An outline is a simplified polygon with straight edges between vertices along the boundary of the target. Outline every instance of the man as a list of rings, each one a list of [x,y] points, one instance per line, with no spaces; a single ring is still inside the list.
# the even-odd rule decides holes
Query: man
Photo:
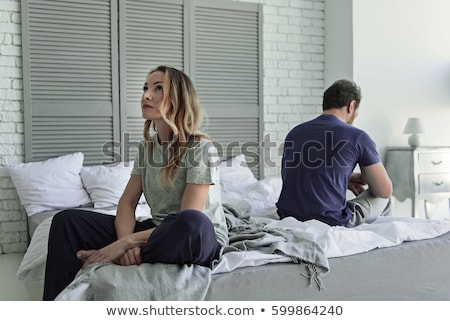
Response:
[[[360,88],[353,82],[346,80],[338,80],[325,91],[323,97],[323,113],[317,118],[299,125],[292,129],[286,137],[282,162],[282,175],[283,185],[277,204],[279,218],[291,216],[301,221],[316,219],[331,225],[340,225],[351,227],[364,223],[373,222],[379,215],[390,215],[390,199],[392,192],[392,184],[376,150],[376,145],[368,134],[352,125],[358,114],[361,97]],[[355,194],[357,198],[347,201],[346,195],[347,188]],[[357,164],[360,169],[361,173],[353,172]]]

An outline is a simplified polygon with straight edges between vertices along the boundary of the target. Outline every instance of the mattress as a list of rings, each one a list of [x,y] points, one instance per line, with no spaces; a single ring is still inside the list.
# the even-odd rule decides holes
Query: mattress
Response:
[[[450,232],[436,238],[402,243],[392,247],[376,249],[365,253],[329,259],[330,272],[323,277],[324,290],[320,291],[315,285],[310,286],[308,279],[301,275],[307,271],[304,266],[291,263],[278,263],[255,267],[243,267],[232,272],[213,275],[210,287],[204,300],[244,300],[258,301],[263,300],[302,301],[306,300],[317,301],[329,300],[334,301],[350,300],[354,301],[363,300],[380,301],[393,300],[397,301],[408,300],[430,301],[450,300],[450,279],[448,275],[450,264]]]

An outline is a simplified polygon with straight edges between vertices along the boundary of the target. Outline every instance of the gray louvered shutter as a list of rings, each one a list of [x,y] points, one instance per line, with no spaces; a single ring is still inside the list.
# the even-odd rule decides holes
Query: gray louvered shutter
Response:
[[[191,54],[191,76],[198,91],[200,100],[207,115],[206,131],[220,144],[223,159],[234,156],[241,152],[245,154],[253,172],[258,178],[260,174],[259,144],[261,135],[262,86],[261,36],[261,22],[260,5],[248,3],[210,0],[194,0],[194,13],[192,21]]]
[[[42,0],[22,0],[22,23],[25,135],[25,161],[36,161],[77,151],[84,152],[86,164],[96,164],[118,160],[118,155],[112,152],[111,143],[119,141],[119,127],[118,86],[113,84],[118,84],[117,49],[117,0],[58,0],[54,1]],[[105,146],[109,151],[104,151]]]
[[[121,80],[120,84],[121,92],[122,123],[123,133],[123,156],[126,160],[134,157],[136,144],[143,138],[143,127],[144,121],[142,117],[140,103],[142,88],[148,72],[159,65],[165,65],[184,70],[184,19],[183,0],[162,0],[158,1],[134,0],[120,1],[119,13],[120,21],[120,50],[121,64],[120,68]]]

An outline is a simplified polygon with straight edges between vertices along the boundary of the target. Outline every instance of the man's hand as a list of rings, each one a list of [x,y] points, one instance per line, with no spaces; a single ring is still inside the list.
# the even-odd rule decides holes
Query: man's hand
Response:
[[[353,173],[350,178],[349,182],[348,183],[348,189],[352,192],[353,192],[355,196],[359,195],[361,193],[365,190],[367,184],[364,179],[363,175],[360,173]]]

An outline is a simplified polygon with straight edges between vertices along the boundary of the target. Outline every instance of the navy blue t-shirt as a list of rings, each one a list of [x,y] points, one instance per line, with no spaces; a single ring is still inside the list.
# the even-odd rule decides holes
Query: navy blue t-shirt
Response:
[[[292,216],[301,221],[316,219],[331,225],[343,225],[348,222],[352,214],[351,210],[347,207],[346,192],[349,180],[357,164],[363,167],[381,162],[373,140],[362,130],[345,123],[333,115],[323,114],[315,119],[298,125],[289,132],[285,140],[281,174],[283,182],[281,194],[277,203],[278,215],[282,218]]]

